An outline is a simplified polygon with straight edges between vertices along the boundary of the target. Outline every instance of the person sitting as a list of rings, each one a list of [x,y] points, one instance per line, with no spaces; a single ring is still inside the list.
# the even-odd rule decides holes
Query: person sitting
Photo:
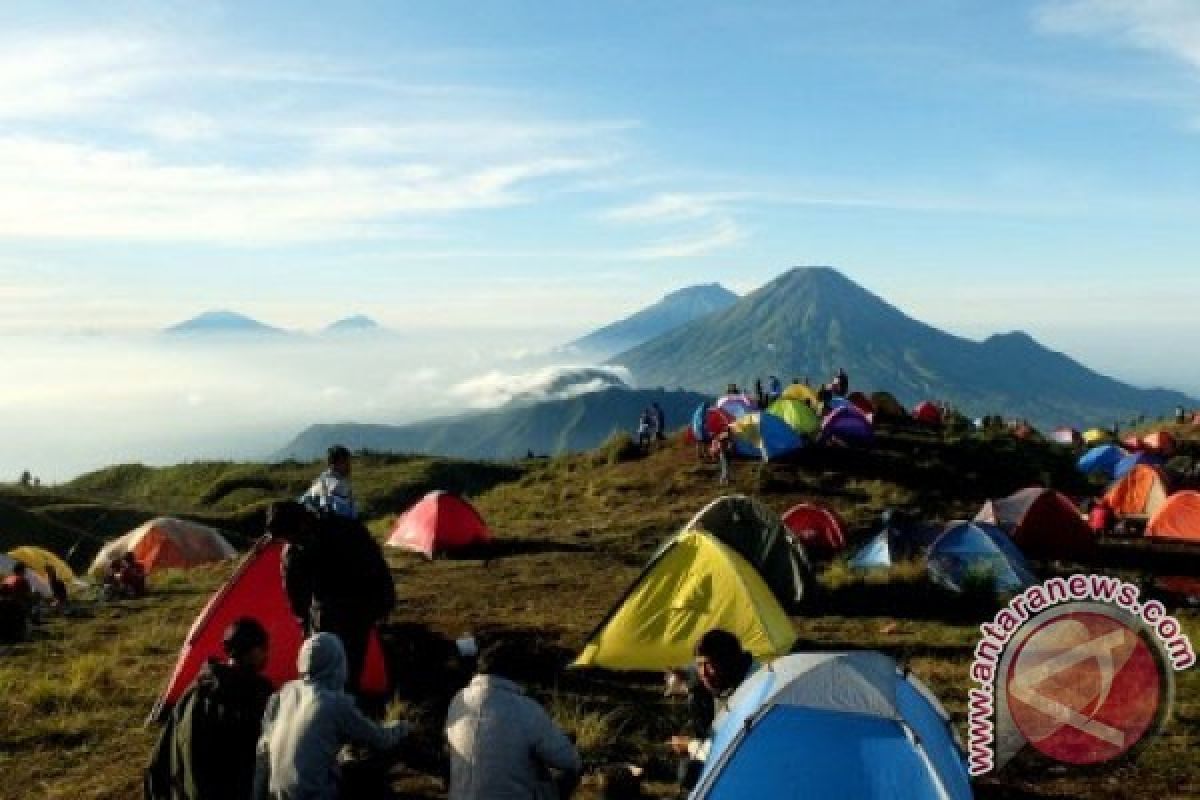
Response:
[[[356,519],[357,513],[351,482],[352,466],[351,452],[343,445],[334,445],[327,451],[327,466],[301,498],[301,502],[319,511],[332,513]]]
[[[9,641],[22,641],[28,638],[32,626],[35,607],[35,600],[32,588],[27,576],[27,566],[22,562],[18,561],[13,564],[12,573],[0,583],[0,640]]]
[[[338,637],[329,633],[316,633],[303,642],[297,660],[300,678],[289,682],[269,700],[262,722],[262,730],[257,749],[253,799],[263,800],[337,800],[341,778],[337,754],[345,745],[354,744],[384,751],[394,750],[409,733],[409,725],[403,722],[380,725],[363,715],[352,696],[344,691],[347,675],[346,654]]]
[[[735,635],[723,629],[713,629],[702,635],[695,648],[695,661],[692,670],[675,670],[668,673],[668,683],[687,687],[690,723],[688,734],[673,736],[668,744],[672,752],[681,758],[679,777],[681,786],[686,789],[693,788],[702,771],[713,735],[721,725],[729,710],[729,702],[737,688],[760,667],[751,654],[745,651]]]
[[[51,603],[54,610],[60,613],[67,613],[69,609],[69,593],[66,585],[58,575],[55,567],[51,564],[46,566],[46,578],[51,591]]]
[[[183,695],[168,716],[153,753],[144,780],[144,800],[223,800],[227,798],[250,798],[254,785],[256,748],[261,734],[262,719],[274,687],[260,674],[268,662],[268,633],[257,620],[244,616],[231,624],[224,633],[223,648],[228,660],[210,659],[202,668],[195,682]]]
[[[147,593],[146,574],[145,568],[137,561],[132,552],[127,552],[120,561],[116,579],[119,593],[124,596],[132,598],[142,597]]]
[[[490,800],[494,798],[566,798],[575,790],[582,773],[581,758],[570,740],[536,701],[527,696],[519,683],[523,652],[516,642],[497,641],[484,648],[478,658],[477,675],[454,698],[450,705],[445,730],[450,759],[449,800]],[[558,780],[551,780],[549,770],[558,770]]]

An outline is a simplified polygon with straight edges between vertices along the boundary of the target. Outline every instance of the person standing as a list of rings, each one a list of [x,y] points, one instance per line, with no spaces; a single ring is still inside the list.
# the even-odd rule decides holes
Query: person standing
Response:
[[[659,402],[655,401],[652,404],[652,412],[654,417],[655,427],[655,437],[658,441],[662,441],[666,438],[665,433],[666,429],[665,422],[665,414]]]
[[[342,445],[334,445],[327,451],[327,467],[318,477],[302,497],[300,501],[319,510],[353,518],[358,516],[351,483],[352,463],[350,451]]]
[[[447,717],[445,733],[450,755],[449,800],[556,800],[569,797],[577,786],[582,773],[582,762],[574,745],[537,702],[526,695],[519,682],[522,660],[527,657],[516,643],[500,641],[485,648],[478,657],[478,674],[452,700]],[[557,780],[551,778],[551,769],[558,772]]]
[[[352,694],[358,694],[369,638],[374,626],[389,615],[396,603],[395,587],[389,568],[378,543],[359,520],[333,514],[317,515],[304,505],[284,501],[268,508],[267,532],[288,542],[283,554],[282,577],[292,610],[307,634],[322,632],[337,634],[348,661],[349,677],[346,686]]]

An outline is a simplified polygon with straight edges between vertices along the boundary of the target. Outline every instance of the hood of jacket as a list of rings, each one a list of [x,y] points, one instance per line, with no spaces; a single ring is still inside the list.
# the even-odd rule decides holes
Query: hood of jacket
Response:
[[[322,688],[339,691],[344,689],[347,678],[348,667],[344,649],[336,635],[322,632],[313,635],[302,644],[297,660],[297,669],[303,679]]]

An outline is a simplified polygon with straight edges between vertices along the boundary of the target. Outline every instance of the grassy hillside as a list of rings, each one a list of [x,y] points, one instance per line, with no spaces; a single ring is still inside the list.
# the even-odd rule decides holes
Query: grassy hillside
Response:
[[[466,631],[521,637],[542,663],[531,689],[574,734],[590,764],[634,758],[652,768],[655,796],[668,796],[670,763],[661,744],[678,726],[682,709],[660,693],[656,677],[564,672],[560,670],[637,573],[652,550],[716,495],[715,467],[697,461],[691,448],[673,440],[645,458],[616,440],[592,453],[510,466],[377,457],[357,461],[356,486],[369,505],[371,528],[381,534],[407,501],[435,485],[468,491],[501,540],[489,561],[434,560],[389,553],[401,603],[383,633],[401,695],[395,710],[416,721],[419,733],[392,774],[400,798],[444,797],[433,768],[444,703],[459,676],[442,664],[448,640]],[[158,581],[151,598],[95,608],[84,618],[48,623],[32,643],[6,649],[0,658],[0,763],[0,798],[130,798],[135,792],[154,735],[139,726],[165,680],[190,621],[229,567],[172,574]],[[1038,481],[1072,492],[1088,491],[1071,469],[1071,455],[1059,448],[1000,437],[950,439],[904,431],[881,435],[878,448],[870,452],[814,451],[791,464],[737,463],[732,490],[757,495],[779,512],[802,500],[828,503],[845,516],[859,539],[884,507],[902,507],[927,518],[945,519],[971,513],[986,499]],[[906,564],[889,575],[863,580],[836,564],[825,573],[819,604],[794,620],[802,648],[879,648],[905,661],[937,691],[961,727],[964,721],[968,665],[983,610],[946,601],[923,583],[921,569]],[[1033,762],[979,783],[976,793],[983,798],[1181,796],[1200,792],[1194,745],[1200,733],[1200,678],[1195,670],[1179,677],[1175,716],[1164,735],[1150,743],[1137,762],[1105,772],[1064,771]],[[278,482],[287,497],[315,465],[197,465],[139,472],[122,468],[86,476],[63,491],[104,491],[122,502],[167,500],[198,513],[230,513],[227,493],[211,490],[227,478],[252,475]],[[1200,636],[1200,616],[1192,609],[1179,612],[1191,636]],[[247,499],[250,507],[268,500],[269,490],[257,487]]]

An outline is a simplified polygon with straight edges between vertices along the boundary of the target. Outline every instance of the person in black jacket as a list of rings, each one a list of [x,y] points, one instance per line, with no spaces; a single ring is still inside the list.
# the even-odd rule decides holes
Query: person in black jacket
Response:
[[[253,790],[256,748],[266,707],[273,690],[272,684],[260,674],[267,661],[268,636],[262,625],[252,618],[244,617],[233,623],[226,631],[223,645],[229,661],[225,664],[213,658],[203,667],[194,684],[184,694],[168,716],[145,775],[144,794],[146,800],[249,800]]]
[[[379,545],[359,520],[335,514],[318,514],[297,503],[286,502],[273,504],[268,511],[267,533],[289,541],[283,556],[283,580],[292,610],[304,628],[306,637],[319,632],[333,633],[341,640],[348,662],[347,692],[358,696],[369,636],[375,624],[385,619],[395,606],[396,596],[391,573]]]

